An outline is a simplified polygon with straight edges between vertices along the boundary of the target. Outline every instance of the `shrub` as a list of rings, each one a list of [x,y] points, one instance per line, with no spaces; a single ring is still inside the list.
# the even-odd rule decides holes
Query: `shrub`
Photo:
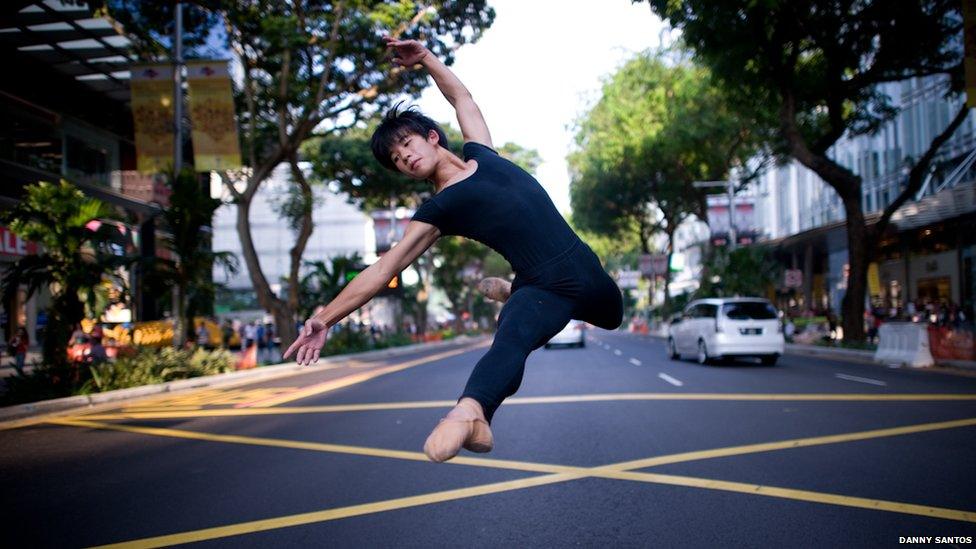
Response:
[[[199,347],[192,350],[178,350],[168,347],[159,349],[140,349],[134,356],[121,358],[114,362],[108,362],[90,367],[92,379],[86,388],[91,391],[105,391],[215,374],[231,371],[234,366],[233,356],[227,350],[219,349],[209,351]]]

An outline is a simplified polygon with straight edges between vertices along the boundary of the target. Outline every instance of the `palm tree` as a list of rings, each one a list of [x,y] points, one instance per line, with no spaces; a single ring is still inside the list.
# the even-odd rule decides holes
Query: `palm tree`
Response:
[[[15,262],[4,275],[2,289],[5,300],[9,300],[19,287],[27,286],[28,297],[42,287],[50,288],[51,299],[43,344],[43,368],[48,371],[53,382],[69,390],[80,380],[72,380],[67,350],[68,341],[73,330],[85,316],[98,317],[103,311],[98,310],[105,300],[97,297],[109,280],[125,288],[123,268],[131,264],[132,258],[125,255],[117,225],[101,222],[115,217],[113,210],[103,202],[86,196],[65,180],[57,184],[42,182],[27,186],[25,197],[17,206],[3,214],[0,220],[21,237],[39,244],[38,254],[27,256]]]
[[[347,256],[334,256],[329,260],[329,264],[320,260],[304,262],[305,267],[312,269],[300,280],[301,309],[300,314],[305,317],[312,315],[316,306],[326,304],[333,300],[344,287],[350,279],[363,269],[362,259],[357,252]]]
[[[196,174],[190,170],[184,170],[177,175],[169,177],[171,190],[170,203],[161,216],[167,232],[162,237],[163,245],[174,254],[174,258],[165,260],[156,259],[155,271],[162,279],[172,285],[174,294],[174,346],[181,346],[182,342],[193,337],[193,319],[199,310],[212,301],[217,286],[212,277],[213,265],[220,265],[232,274],[236,274],[239,266],[236,256],[230,252],[215,252],[211,249],[208,230],[215,210],[221,206],[221,200],[209,197],[203,190]]]

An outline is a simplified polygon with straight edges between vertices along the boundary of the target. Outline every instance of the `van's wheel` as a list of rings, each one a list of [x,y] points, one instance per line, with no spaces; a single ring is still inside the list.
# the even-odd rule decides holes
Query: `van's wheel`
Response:
[[[761,363],[766,366],[771,366],[775,365],[779,357],[779,354],[772,354],[770,355],[765,355],[761,357]]]
[[[710,363],[711,359],[708,354],[707,348],[704,340],[699,340],[698,345],[697,359],[698,363],[702,365],[706,365]]]
[[[668,338],[667,345],[667,351],[668,357],[672,360],[676,360],[680,359],[680,355],[677,350],[673,338]]]

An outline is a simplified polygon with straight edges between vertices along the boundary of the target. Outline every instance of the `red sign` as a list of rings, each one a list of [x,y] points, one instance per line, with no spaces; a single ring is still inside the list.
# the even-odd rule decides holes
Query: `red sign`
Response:
[[[0,226],[0,254],[18,256],[33,255],[37,253],[37,245],[33,242],[23,240],[4,226]]]

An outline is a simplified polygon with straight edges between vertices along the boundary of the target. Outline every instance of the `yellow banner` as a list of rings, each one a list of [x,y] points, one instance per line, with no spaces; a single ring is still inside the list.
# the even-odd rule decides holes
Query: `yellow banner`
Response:
[[[173,165],[174,139],[173,66],[162,64],[132,66],[131,70],[131,104],[133,116],[137,157],[137,169],[142,172],[158,172],[168,170]]]
[[[964,23],[964,55],[965,85],[967,100],[967,105],[971,108],[976,106],[976,0],[962,0],[963,15]]]
[[[189,88],[189,99],[195,167],[198,172],[216,171],[239,168],[241,163],[231,84],[226,61],[202,61],[187,61],[187,80]]]
[[[870,296],[877,296],[881,295],[881,285],[878,264],[876,263],[870,263],[868,269],[868,287]]]

